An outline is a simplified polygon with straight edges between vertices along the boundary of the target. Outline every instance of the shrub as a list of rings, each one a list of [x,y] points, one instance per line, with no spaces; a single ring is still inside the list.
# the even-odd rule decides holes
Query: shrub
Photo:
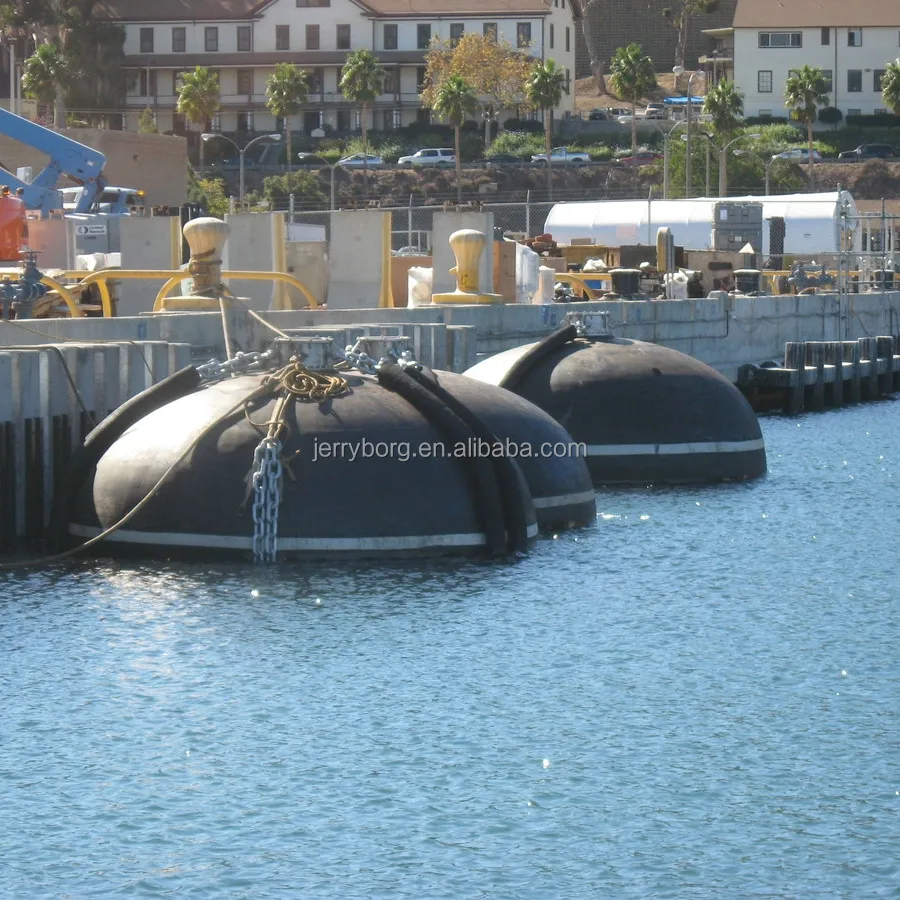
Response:
[[[526,119],[511,118],[506,120],[503,124],[504,131],[512,131],[532,133],[543,133],[544,127],[542,123],[536,120]]]
[[[545,151],[543,136],[539,135],[513,131],[504,131],[491,144],[485,155],[507,154],[530,159],[531,155]]]
[[[315,173],[309,172],[293,172],[289,175],[271,176],[264,179],[263,195],[271,201],[288,197],[292,192],[302,204],[317,204],[325,202],[327,198]]]
[[[823,108],[818,115],[819,121],[825,124],[831,125],[835,125],[841,121],[843,117],[843,114],[841,110],[833,106]]]
[[[846,116],[846,124],[850,127],[900,127],[900,117],[894,115],[890,113],[880,113],[878,114],[850,115]]]

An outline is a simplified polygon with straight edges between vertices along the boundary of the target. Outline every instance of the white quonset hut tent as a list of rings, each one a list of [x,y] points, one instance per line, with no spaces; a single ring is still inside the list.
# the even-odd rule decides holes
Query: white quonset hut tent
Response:
[[[763,256],[769,253],[769,227],[765,220],[781,216],[785,221],[784,253],[810,255],[835,252],[841,249],[840,204],[846,200],[849,217],[858,215],[852,196],[846,191],[828,193],[666,200],[595,201],[558,203],[551,208],[543,230],[561,245],[570,245],[574,239],[588,239],[592,244],[613,247],[655,244],[659,227],[667,227],[673,232],[675,244],[690,250],[712,250],[714,206],[723,199],[733,202],[759,202],[763,204]]]

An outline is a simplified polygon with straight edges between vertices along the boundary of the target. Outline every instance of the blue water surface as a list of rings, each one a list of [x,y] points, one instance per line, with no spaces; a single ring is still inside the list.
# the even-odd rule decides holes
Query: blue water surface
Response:
[[[897,438],[900,405],[888,402],[793,419],[763,419],[770,473],[754,483],[700,488],[600,491],[595,525],[541,540],[529,557],[512,562],[219,566],[79,562],[43,571],[0,576],[0,896],[11,898],[492,898],[863,898],[900,896],[900,633],[896,581],[900,500]]]

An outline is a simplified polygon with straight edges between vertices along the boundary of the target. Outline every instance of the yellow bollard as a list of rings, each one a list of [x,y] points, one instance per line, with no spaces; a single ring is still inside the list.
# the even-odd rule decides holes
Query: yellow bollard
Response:
[[[457,276],[457,289],[451,293],[437,293],[432,295],[432,301],[436,304],[448,303],[467,304],[504,303],[503,295],[481,292],[479,282],[479,263],[487,241],[486,237],[482,232],[471,229],[462,229],[451,234],[449,241],[457,261],[457,265],[450,269],[450,274]]]

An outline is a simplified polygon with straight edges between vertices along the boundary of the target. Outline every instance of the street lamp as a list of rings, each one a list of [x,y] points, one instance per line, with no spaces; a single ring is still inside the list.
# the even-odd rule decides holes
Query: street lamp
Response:
[[[733,144],[743,139],[757,139],[761,138],[761,133],[752,133],[750,134],[740,135],[727,143],[719,151],[719,174],[718,197],[724,197],[727,195],[727,150]],[[739,152],[735,151],[736,155]]]
[[[282,138],[281,134],[265,134],[251,140],[242,148],[237,145],[233,140],[219,133],[201,133],[201,140],[207,143],[214,139],[224,140],[231,144],[238,152],[239,156],[239,203],[243,206],[244,194],[244,170],[245,152],[254,144],[258,142],[275,143],[280,142]]]
[[[684,123],[681,121],[675,123],[668,131],[664,133],[664,155],[663,176],[664,180],[663,189],[663,199],[668,199],[669,189],[669,138],[674,131]]]
[[[764,161],[765,185],[765,196],[770,195],[770,167],[782,157],[776,154],[771,157],[768,161]],[[762,155],[751,150],[744,150],[739,148],[732,151],[735,156],[750,155],[758,156],[763,161]]]
[[[686,102],[686,139],[687,145],[686,168],[686,198],[690,199],[692,194],[692,187],[691,183],[692,175],[691,144],[691,124],[692,102],[692,83],[694,78],[699,75],[703,77],[704,73],[698,70],[691,73],[688,80]],[[676,76],[682,75],[685,71],[684,66],[676,65],[672,70]]]
[[[705,196],[710,197],[710,156],[711,152],[712,136],[706,132],[696,132],[707,139],[706,148],[705,182]],[[682,140],[687,142],[687,135],[682,135]]]

